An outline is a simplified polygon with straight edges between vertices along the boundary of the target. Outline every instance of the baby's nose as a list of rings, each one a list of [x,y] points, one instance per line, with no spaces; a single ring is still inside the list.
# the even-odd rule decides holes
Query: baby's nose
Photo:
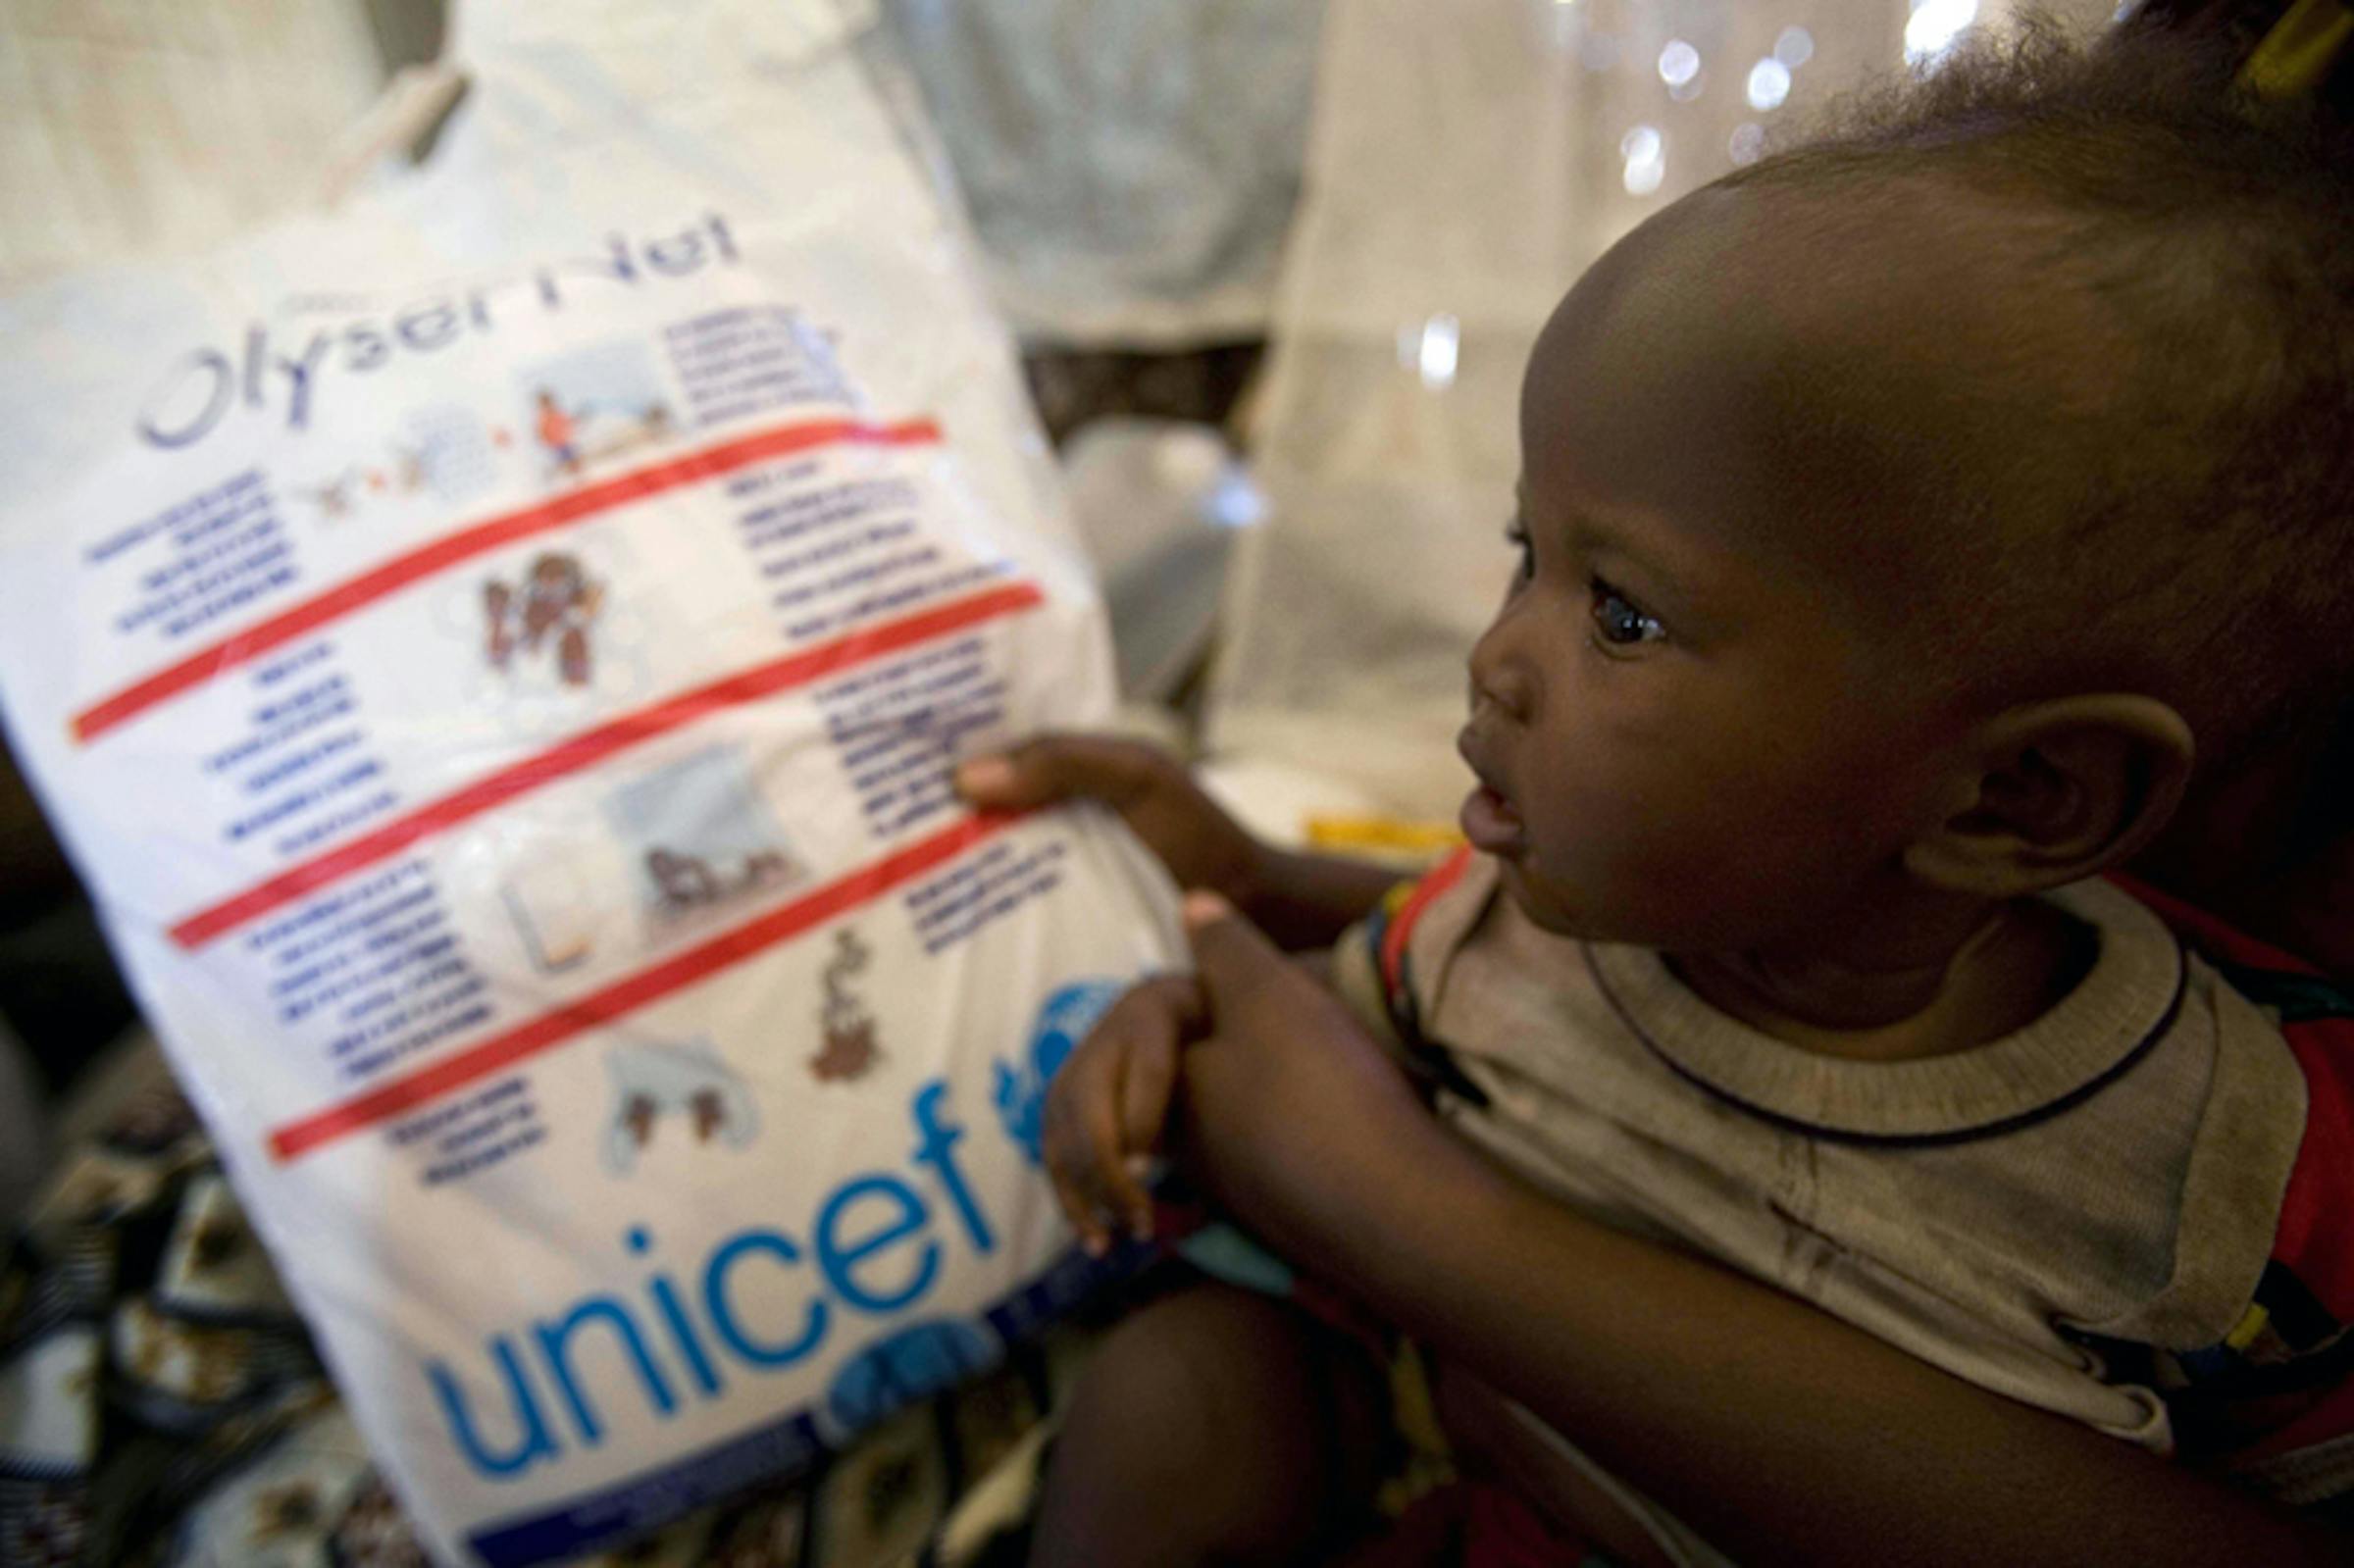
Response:
[[[1527,723],[1533,710],[1534,684],[1521,665],[1497,647],[1493,632],[1475,646],[1469,665],[1469,701],[1474,714],[1491,707],[1515,723]]]

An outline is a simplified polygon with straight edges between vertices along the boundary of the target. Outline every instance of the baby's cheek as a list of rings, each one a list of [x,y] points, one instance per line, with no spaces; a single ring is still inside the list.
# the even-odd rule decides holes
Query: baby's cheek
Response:
[[[1504,864],[1504,884],[1523,913],[1542,929],[1558,935],[1604,940],[1635,940],[1654,919],[1652,888],[1639,858],[1627,856],[1628,843],[1598,823],[1592,831],[1551,837],[1533,835],[1528,852]]]

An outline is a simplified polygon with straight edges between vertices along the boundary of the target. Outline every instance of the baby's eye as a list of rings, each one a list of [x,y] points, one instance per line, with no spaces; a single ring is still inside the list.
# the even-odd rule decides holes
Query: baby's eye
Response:
[[[1628,646],[1663,639],[1667,632],[1661,622],[1635,604],[1604,580],[1596,578],[1591,584],[1593,618],[1602,642],[1616,646]]]

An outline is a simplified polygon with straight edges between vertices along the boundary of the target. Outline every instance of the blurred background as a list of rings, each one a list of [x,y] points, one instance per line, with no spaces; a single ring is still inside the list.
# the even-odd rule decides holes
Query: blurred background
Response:
[[[1991,0],[837,0],[949,206],[963,213],[996,296],[1020,337],[1031,388],[1106,585],[1130,727],[1193,757],[1237,812],[1272,837],[1413,856],[1442,839],[1464,784],[1451,749],[1462,703],[1462,659],[1509,573],[1501,532],[1515,473],[1517,380],[1535,331],[1578,271],[1649,212],[1771,147],[1862,79],[1935,63],[1971,29],[2005,25],[2021,7]],[[0,294],[116,259],[194,253],[291,212],[332,207],[402,178],[466,128],[464,26],[444,0],[0,0]],[[58,1142],[157,1067],[81,891],[12,761],[0,750],[0,1224]],[[527,42],[533,28],[661,25],[662,9],[610,0],[504,1],[493,32]],[[2113,0],[2056,0],[2039,8],[2075,26],[2108,21]],[[722,1],[697,8],[705,25],[726,24]]]

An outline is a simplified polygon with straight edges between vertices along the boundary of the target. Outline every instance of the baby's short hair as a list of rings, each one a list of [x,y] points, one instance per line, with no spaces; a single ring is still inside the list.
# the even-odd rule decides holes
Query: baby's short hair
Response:
[[[1898,180],[1928,182],[2018,217],[2010,251],[2028,289],[2020,302],[2074,298],[2136,341],[2136,375],[2080,423],[2084,446],[2052,481],[2061,513],[2021,569],[2068,576],[2130,634],[2175,642],[2208,767],[2289,744],[2317,767],[2316,830],[2333,835],[2354,823],[2354,49],[2290,92],[2247,63],[2287,3],[2153,2],[2089,45],[2045,23],[1957,55],[1932,74],[1855,100],[1809,140],[1727,177],[1724,186],[1814,192],[1835,200]]]

